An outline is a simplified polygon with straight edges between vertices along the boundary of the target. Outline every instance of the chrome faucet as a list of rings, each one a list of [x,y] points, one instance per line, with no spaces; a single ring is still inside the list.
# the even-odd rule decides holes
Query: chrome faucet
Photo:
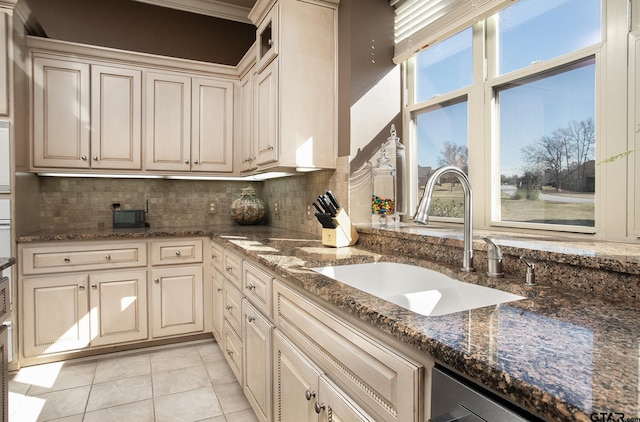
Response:
[[[473,234],[472,223],[472,190],[470,182],[463,170],[458,167],[451,165],[447,165],[438,168],[434,171],[426,182],[424,192],[413,219],[414,222],[421,224],[427,224],[428,220],[428,214],[434,189],[438,179],[445,174],[452,173],[459,179],[463,188],[464,198],[464,241],[463,264],[462,271],[467,272],[474,271],[473,266],[472,232]]]

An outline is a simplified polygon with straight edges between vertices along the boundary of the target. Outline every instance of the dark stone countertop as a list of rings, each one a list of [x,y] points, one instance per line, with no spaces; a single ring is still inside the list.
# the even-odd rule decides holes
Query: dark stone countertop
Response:
[[[0,257],[0,272],[7,268],[8,268],[15,264],[15,259],[11,257]]]
[[[243,254],[320,299],[328,302],[450,367],[546,420],[553,421],[589,421],[592,412],[622,414],[627,418],[640,416],[640,323],[640,307],[633,301],[609,301],[580,292],[548,285],[525,286],[519,278],[492,279],[480,272],[460,273],[457,267],[424,260],[404,258],[400,252],[394,256],[375,253],[358,247],[332,248],[323,246],[317,236],[266,226],[215,226],[202,229],[169,228],[152,230],[84,233],[43,233],[20,237],[19,242],[58,240],[107,239],[166,236],[187,236],[206,235]],[[393,261],[425,266],[462,280],[500,289],[527,297],[519,301],[440,316],[422,316],[321,275],[309,269],[314,267],[377,261]],[[634,255],[625,258],[605,252],[594,254],[591,259],[620,262],[637,282],[636,287],[640,292],[640,281]],[[567,259],[581,250],[568,247]],[[572,259],[587,259],[590,252]],[[409,238],[416,233],[409,229]],[[552,254],[563,254],[553,249]]]

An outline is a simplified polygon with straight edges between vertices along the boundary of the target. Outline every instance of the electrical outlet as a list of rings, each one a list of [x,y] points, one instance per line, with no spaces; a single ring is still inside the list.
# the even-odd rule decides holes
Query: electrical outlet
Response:
[[[307,220],[311,220],[312,218],[312,205],[308,205],[307,207],[306,216]]]
[[[217,200],[211,200],[209,204],[209,208],[208,213],[211,214],[216,214],[217,212],[218,207]]]
[[[278,200],[274,201],[274,215],[279,215],[280,211],[280,205]]]

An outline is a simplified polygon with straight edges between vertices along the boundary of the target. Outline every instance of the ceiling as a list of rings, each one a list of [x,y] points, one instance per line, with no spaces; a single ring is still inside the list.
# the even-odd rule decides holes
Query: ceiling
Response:
[[[248,14],[257,0],[135,0],[137,1],[151,4],[210,16],[242,22],[249,23]]]

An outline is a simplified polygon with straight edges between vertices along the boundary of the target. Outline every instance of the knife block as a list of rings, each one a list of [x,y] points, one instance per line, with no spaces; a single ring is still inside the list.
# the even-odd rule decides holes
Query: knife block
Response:
[[[337,214],[333,219],[336,225],[336,229],[324,228],[322,230],[322,244],[326,246],[335,247],[345,247],[354,245],[358,239],[358,234],[353,226],[347,213],[343,209],[339,209]]]

